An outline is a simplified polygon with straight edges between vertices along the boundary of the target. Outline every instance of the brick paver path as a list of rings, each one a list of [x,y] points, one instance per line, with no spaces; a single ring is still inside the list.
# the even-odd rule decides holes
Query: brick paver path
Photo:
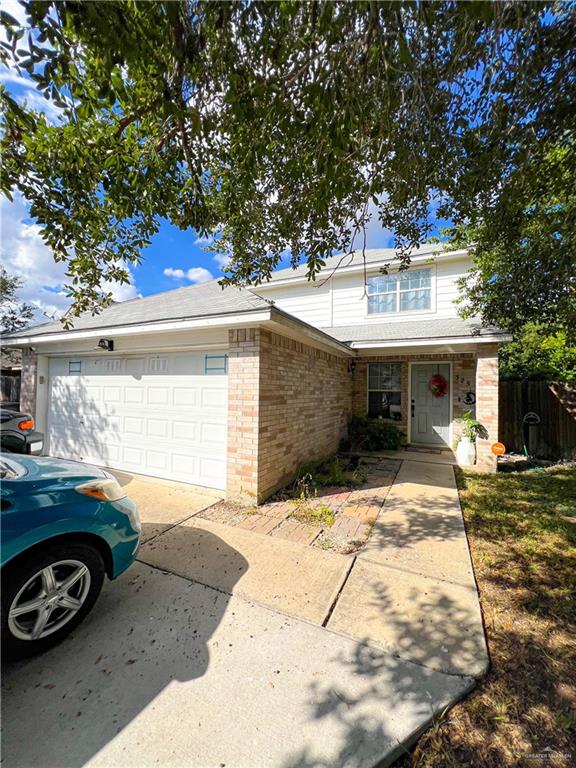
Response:
[[[290,516],[297,510],[293,501],[271,501],[251,509],[224,500],[198,513],[198,517],[238,527],[258,533],[278,537],[305,544],[316,544],[346,551],[363,545],[368,538],[400,466],[401,461],[379,458],[367,458],[366,479],[362,486],[355,490],[339,487],[320,488],[316,497],[306,502],[306,506],[315,507],[328,506],[335,514],[335,523],[330,527],[301,522]]]

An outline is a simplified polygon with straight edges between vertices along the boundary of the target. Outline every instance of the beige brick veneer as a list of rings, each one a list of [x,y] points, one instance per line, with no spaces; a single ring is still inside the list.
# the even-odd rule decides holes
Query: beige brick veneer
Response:
[[[36,418],[37,371],[38,358],[37,354],[30,349],[22,349],[22,365],[21,378],[20,401],[20,409],[25,412],[29,413]]]
[[[491,445],[498,440],[499,394],[498,344],[483,344],[478,346],[477,351],[476,386],[476,417],[488,430],[489,436],[488,440],[477,440],[477,468],[485,471],[496,471],[497,461],[496,457],[491,450]]]
[[[345,435],[352,404],[352,378],[348,371],[348,359],[327,352],[266,330],[247,329],[229,331],[229,370],[228,469],[227,490],[228,496],[248,495],[260,501],[294,477],[302,463],[329,455],[336,450],[340,439]]]

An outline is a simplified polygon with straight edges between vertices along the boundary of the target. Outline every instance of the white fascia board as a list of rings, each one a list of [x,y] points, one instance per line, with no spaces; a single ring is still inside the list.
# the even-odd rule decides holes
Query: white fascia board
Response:
[[[499,335],[493,334],[491,335],[460,337],[429,338],[404,340],[358,341],[349,343],[352,349],[383,349],[403,347],[452,345],[507,342],[512,340],[512,336],[508,335]]]
[[[121,326],[111,326],[94,329],[64,331],[60,332],[17,337],[3,340],[3,345],[12,347],[35,346],[47,343],[72,341],[84,339],[120,336],[128,336],[216,327],[233,327],[257,324],[264,322],[270,319],[272,307],[270,309],[258,310],[226,315],[211,316],[191,319],[145,323]]]
[[[265,324],[275,331],[317,347],[330,350],[333,354],[335,352],[348,357],[354,357],[354,353],[350,346],[344,342],[339,341],[322,331],[289,314],[275,307],[272,310],[271,320]]]
[[[319,282],[326,280],[330,280],[334,277],[342,274],[359,273],[364,273],[364,264],[356,265],[333,268],[324,268],[317,276],[317,281],[309,281],[305,276],[299,275],[270,281],[253,287],[252,290],[257,293],[261,290],[272,290],[276,287],[280,286]],[[443,261],[467,256],[469,252],[466,248],[453,251],[432,252],[411,257],[411,263],[425,263],[431,260],[435,261]],[[367,271],[390,264],[391,258],[383,258],[380,260],[365,264]]]

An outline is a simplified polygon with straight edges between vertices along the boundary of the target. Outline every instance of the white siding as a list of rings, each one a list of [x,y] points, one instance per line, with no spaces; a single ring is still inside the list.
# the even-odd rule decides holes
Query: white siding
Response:
[[[456,282],[471,267],[471,260],[467,258],[447,261],[439,261],[431,266],[433,278],[431,311],[421,312],[368,315],[363,273],[336,275],[332,280],[320,287],[318,283],[311,283],[276,287],[269,283],[261,293],[265,297],[274,300],[279,307],[299,318],[318,327],[342,326],[366,323],[380,323],[390,320],[424,319],[428,317],[448,317],[457,316],[457,308],[454,302],[458,295],[458,288]],[[379,274],[378,269],[371,269],[368,274]],[[414,268],[426,268],[427,264],[419,264]]]
[[[266,298],[274,301],[277,307],[316,327],[326,327],[331,325],[331,309],[330,283],[311,282],[294,286],[281,286],[274,288],[267,286],[261,295]]]

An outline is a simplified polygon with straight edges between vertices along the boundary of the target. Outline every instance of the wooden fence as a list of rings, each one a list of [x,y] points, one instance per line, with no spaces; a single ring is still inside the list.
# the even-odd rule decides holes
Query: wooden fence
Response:
[[[559,383],[539,381],[500,381],[499,421],[499,439],[506,447],[507,451],[522,453],[525,444],[531,456],[546,459],[576,459],[576,387]],[[540,423],[525,423],[525,417],[529,414],[536,414]],[[538,420],[529,416],[526,422]]]
[[[0,403],[7,405],[18,406],[20,398],[20,382],[21,384],[20,371],[16,374],[4,374],[0,375]]]

